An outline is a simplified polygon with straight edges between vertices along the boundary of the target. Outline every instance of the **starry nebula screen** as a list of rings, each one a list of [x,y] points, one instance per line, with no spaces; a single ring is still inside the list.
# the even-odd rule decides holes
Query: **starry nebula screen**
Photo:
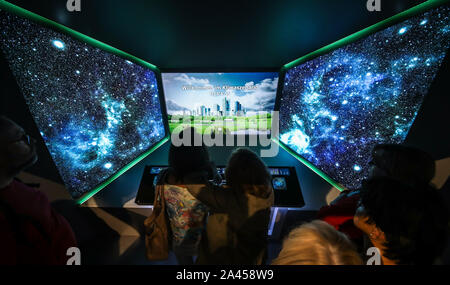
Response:
[[[294,151],[309,161],[336,181],[349,188],[358,188],[368,173],[368,165],[373,147],[380,143],[403,143],[418,113],[422,103],[449,47],[450,34],[449,7],[440,7],[421,14],[321,56],[287,70],[280,100],[280,140]]]
[[[152,70],[50,29],[24,18],[2,11],[0,15],[0,45],[20,88],[31,113],[66,186],[73,198],[79,198],[85,193],[93,189],[159,142],[166,135],[155,74]]]

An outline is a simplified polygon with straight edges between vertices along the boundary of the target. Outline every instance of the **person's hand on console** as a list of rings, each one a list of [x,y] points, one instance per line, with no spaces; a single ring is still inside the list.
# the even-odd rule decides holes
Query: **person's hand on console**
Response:
[[[223,182],[223,178],[218,172],[215,163],[212,161],[211,160],[208,172],[208,179],[214,183],[217,184],[221,184],[222,180]]]

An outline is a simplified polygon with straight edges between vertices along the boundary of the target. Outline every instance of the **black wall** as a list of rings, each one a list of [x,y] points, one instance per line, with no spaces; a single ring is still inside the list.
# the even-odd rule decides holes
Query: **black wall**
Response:
[[[368,12],[366,6],[367,0],[197,0],[193,1],[177,0],[82,0],[81,12],[67,12],[66,7],[66,0],[8,0],[12,3],[55,21],[145,60],[162,68],[277,68],[308,53],[425,1],[411,0],[381,0],[382,12]]]
[[[450,55],[447,50],[447,55],[441,68],[436,77],[409,133],[405,142],[407,144],[418,147],[430,153],[437,160],[450,156],[450,84],[449,79]]]

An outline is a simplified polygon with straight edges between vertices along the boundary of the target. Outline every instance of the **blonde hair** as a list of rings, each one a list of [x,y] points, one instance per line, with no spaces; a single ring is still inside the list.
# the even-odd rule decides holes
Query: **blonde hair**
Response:
[[[351,241],[347,237],[346,235],[336,230],[324,221],[316,220],[300,226],[291,231],[288,236],[283,242],[283,247],[278,257],[272,261],[272,265],[363,265],[362,260]]]

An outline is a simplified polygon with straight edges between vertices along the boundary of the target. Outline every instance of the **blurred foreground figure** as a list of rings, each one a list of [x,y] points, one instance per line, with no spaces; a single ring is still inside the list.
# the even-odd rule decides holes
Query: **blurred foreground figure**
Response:
[[[374,147],[370,163],[370,169],[367,181],[379,177],[389,177],[402,182],[414,188],[428,187],[428,185],[434,176],[435,170],[435,163],[432,157],[427,153],[419,149],[403,145],[387,144],[381,144]],[[363,232],[353,225],[353,218],[359,205],[358,204],[361,197],[361,189],[355,189],[342,192],[338,198],[329,205],[321,208],[317,216],[318,219],[325,221],[347,235],[350,239],[358,245],[360,250],[366,252],[363,248]]]
[[[364,182],[361,192],[361,199],[354,218],[354,223],[367,237],[371,246],[377,247],[380,252],[383,265],[395,265],[399,264],[416,265],[430,265],[438,262],[446,246],[448,229],[448,222],[447,209],[436,189],[429,185],[418,185],[412,186],[396,179],[388,177],[378,177]]]
[[[45,194],[18,181],[14,177],[37,161],[35,140],[26,134],[20,126],[5,117],[0,116],[0,254],[0,264],[37,264],[52,265],[65,264],[68,258],[66,254],[68,248],[76,246],[76,241],[72,229],[66,220],[53,210]]]
[[[362,261],[355,247],[345,234],[341,233],[325,222],[316,220],[309,223],[301,225],[290,232],[288,236],[283,242],[283,246],[279,255],[272,263],[272,265],[363,265]]]

